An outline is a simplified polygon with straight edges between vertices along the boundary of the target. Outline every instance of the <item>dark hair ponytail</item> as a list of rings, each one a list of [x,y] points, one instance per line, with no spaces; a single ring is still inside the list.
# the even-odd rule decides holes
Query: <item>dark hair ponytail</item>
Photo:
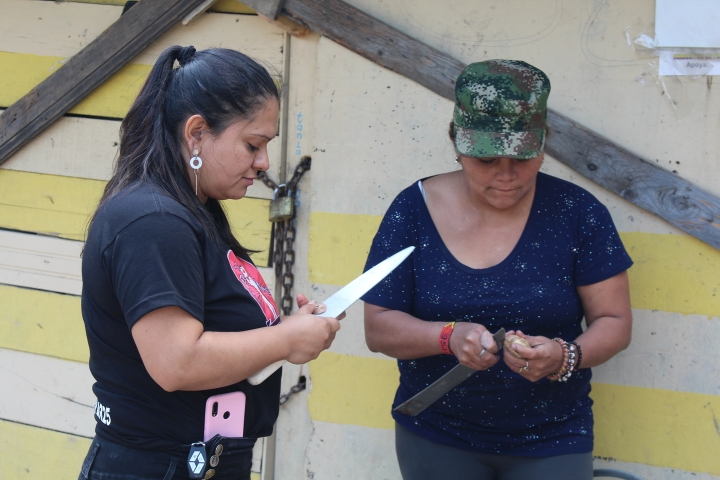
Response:
[[[250,119],[272,98],[279,100],[280,91],[267,70],[244,54],[228,49],[212,49],[196,52],[194,47],[173,46],[167,49],[159,56],[138,96],[120,126],[120,148],[113,175],[106,187],[98,208],[126,188],[142,182],[150,183],[161,192],[185,206],[202,225],[214,242],[220,246],[225,243],[237,254],[248,253],[231,234],[230,226],[222,206],[218,200],[209,197],[204,205],[199,201],[192,188],[182,149],[184,123],[190,116],[198,114],[203,117],[213,135],[218,135],[233,122]],[[176,59],[181,67],[174,68]]]

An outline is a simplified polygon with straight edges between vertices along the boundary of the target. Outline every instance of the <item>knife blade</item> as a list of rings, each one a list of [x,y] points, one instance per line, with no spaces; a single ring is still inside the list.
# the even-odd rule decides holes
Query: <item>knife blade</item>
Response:
[[[421,391],[417,394],[400,405],[393,409],[393,411],[413,416],[417,415],[423,411],[440,398],[478,371],[470,367],[460,364],[458,364],[432,384]],[[505,337],[505,329],[501,328],[492,336],[498,346],[498,350],[502,348]]]
[[[337,318],[362,296],[381,281],[407,258],[416,247],[412,246],[404,249],[381,262],[358,277],[323,302],[326,308],[314,315]],[[261,383],[287,362],[285,360],[281,360],[266,367],[262,370],[248,378],[248,382],[252,385],[257,385]]]

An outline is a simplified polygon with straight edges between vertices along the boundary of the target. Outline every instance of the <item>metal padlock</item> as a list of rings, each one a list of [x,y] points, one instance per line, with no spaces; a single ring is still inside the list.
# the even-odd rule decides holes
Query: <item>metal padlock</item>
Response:
[[[294,203],[292,197],[288,196],[287,188],[284,183],[274,190],[273,198],[270,203],[269,220],[271,222],[277,222],[286,220],[292,218],[294,213]],[[279,193],[281,196],[278,197]]]

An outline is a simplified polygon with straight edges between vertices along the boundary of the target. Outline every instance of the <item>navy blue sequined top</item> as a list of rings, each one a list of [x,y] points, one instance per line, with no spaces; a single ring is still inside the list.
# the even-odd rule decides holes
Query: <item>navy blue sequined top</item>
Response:
[[[417,246],[412,255],[382,282],[362,298],[365,302],[410,314],[422,320],[443,322],[464,321],[480,323],[493,332],[503,327],[507,330],[521,330],[528,335],[573,340],[581,334],[582,308],[576,287],[600,282],[628,269],[633,263],[624,248],[607,209],[587,191],[566,181],[539,173],[531,212],[521,237],[509,256],[498,265],[484,269],[469,268],[455,259],[444,244],[431,218],[419,186],[415,184],[401,192],[389,208],[374,239],[366,266],[366,270],[405,247]],[[464,449],[492,453],[537,457],[590,452],[593,447],[592,401],[589,397],[591,370],[583,369],[566,383],[541,380],[533,384],[511,370],[501,361],[487,370],[478,372],[416,417],[393,412],[394,419],[408,430],[431,441]],[[413,360],[399,360],[400,380],[393,407],[409,399],[459,363],[454,356],[437,355]]]

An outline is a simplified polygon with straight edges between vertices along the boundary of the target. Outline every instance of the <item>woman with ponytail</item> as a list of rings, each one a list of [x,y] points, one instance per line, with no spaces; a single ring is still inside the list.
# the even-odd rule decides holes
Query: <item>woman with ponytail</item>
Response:
[[[198,51],[191,47],[174,46],[162,53],[121,126],[120,150],[115,169],[90,224],[83,257],[82,311],[90,350],[90,368],[94,378],[96,434],[81,470],[79,479],[146,479],[217,478],[249,479],[253,445],[258,437],[270,435],[279,410],[280,372],[254,387],[245,379],[280,359],[304,364],[329,347],[340,324],[334,319],[312,315],[315,305],[298,294],[299,313],[280,319],[276,305],[247,251],[233,236],[220,200],[242,198],[259,172],[269,169],[267,145],[277,134],[280,92],[265,68],[239,52],[225,49]],[[205,437],[206,403],[211,396],[240,392],[245,396],[243,435]]]

